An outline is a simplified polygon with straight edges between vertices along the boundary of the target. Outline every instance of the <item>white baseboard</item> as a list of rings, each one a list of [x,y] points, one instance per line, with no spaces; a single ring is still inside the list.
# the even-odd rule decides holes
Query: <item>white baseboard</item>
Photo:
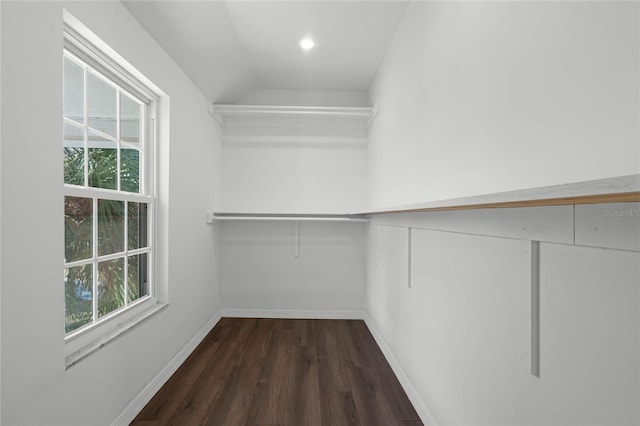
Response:
[[[219,321],[221,317],[219,310],[198,332],[169,362],[147,385],[116,418],[112,423],[113,426],[128,425],[132,422],[137,415],[166,382],[174,373]]]
[[[437,426],[436,421],[427,408],[424,402],[417,392],[413,385],[395,357],[384,339],[375,325],[366,312],[364,313],[364,321],[384,355],[411,402],[416,410],[424,425]]]
[[[366,311],[350,310],[345,311],[321,310],[303,310],[281,309],[253,309],[234,308],[230,309],[221,309],[221,317],[227,317],[266,318],[304,319],[365,319]]]

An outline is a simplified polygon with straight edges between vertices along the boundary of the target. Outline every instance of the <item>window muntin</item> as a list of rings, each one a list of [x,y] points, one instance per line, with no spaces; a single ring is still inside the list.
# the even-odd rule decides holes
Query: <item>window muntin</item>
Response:
[[[133,94],[129,85],[124,84],[111,73],[65,49],[64,53],[63,114],[65,258],[64,263],[65,307],[65,332],[68,339],[152,296],[152,224],[153,196],[151,183],[153,160],[151,155],[152,145],[149,136],[151,128],[150,114],[154,100]]]
[[[137,193],[145,193],[145,178],[150,175],[145,172],[145,149],[144,144],[146,121],[151,100],[142,100],[131,94],[69,52],[65,52],[64,63],[64,143],[65,161],[76,163],[65,167],[65,183],[75,185]]]

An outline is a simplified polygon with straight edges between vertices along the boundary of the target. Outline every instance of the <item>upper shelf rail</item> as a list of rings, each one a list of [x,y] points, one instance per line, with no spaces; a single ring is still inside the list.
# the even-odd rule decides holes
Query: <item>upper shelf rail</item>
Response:
[[[284,214],[262,213],[214,213],[212,217],[212,221],[280,221],[299,222],[303,221],[314,222],[368,222],[369,218],[365,215],[353,214]]]
[[[371,116],[372,108],[368,107],[338,107],[316,106],[288,106],[258,105],[238,105],[210,104],[210,111],[213,115],[218,114],[225,116],[260,115],[272,115],[276,114],[285,115],[314,115],[318,116],[325,115],[368,118]]]

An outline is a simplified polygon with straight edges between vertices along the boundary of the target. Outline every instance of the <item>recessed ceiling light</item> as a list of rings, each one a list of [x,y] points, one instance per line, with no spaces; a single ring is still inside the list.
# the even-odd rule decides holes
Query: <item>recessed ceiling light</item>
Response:
[[[309,38],[305,38],[300,41],[300,47],[305,50],[308,50],[313,48],[315,44],[313,40]]]

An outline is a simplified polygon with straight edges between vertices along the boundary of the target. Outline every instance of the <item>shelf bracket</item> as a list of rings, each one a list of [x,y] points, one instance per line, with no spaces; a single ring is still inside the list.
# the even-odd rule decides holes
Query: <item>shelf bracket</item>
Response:
[[[294,224],[294,257],[299,259],[300,255],[300,223],[301,222],[297,221]]]
[[[539,278],[540,266],[539,241],[531,241],[531,328],[531,345],[530,349],[531,355],[531,376],[540,377],[540,276]]]
[[[407,239],[408,243],[407,252],[407,258],[408,262],[407,267],[408,267],[407,274],[407,283],[409,288],[413,287],[412,286],[412,232],[413,228],[408,226],[407,231]]]

